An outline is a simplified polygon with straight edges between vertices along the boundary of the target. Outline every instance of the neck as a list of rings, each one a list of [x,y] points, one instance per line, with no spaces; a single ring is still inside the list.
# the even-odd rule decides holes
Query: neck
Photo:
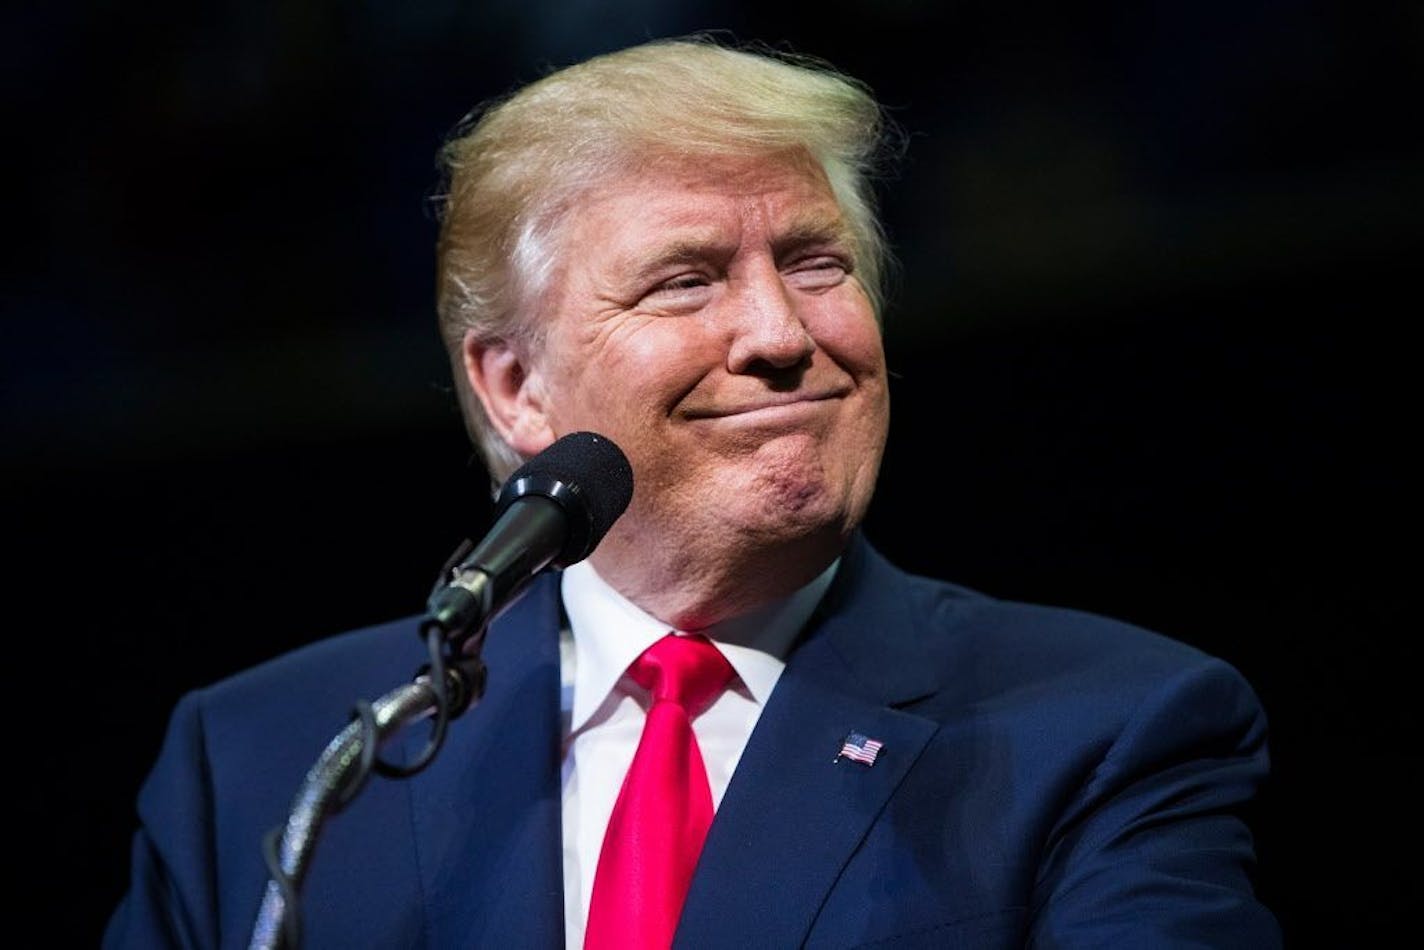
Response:
[[[610,532],[590,559],[600,576],[632,602],[676,630],[697,631],[792,595],[824,571],[843,552],[850,533],[826,531],[771,545],[722,544],[704,545],[672,544]]]

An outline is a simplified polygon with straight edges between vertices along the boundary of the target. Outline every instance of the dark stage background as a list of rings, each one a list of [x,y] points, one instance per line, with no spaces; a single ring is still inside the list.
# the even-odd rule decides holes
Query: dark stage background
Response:
[[[23,879],[11,920],[30,910],[48,945],[93,945],[125,882],[134,797],[179,694],[314,638],[419,610],[440,563],[460,539],[488,527],[484,478],[463,437],[431,308],[434,151],[470,107],[556,65],[646,38],[711,28],[826,58],[871,84],[909,136],[907,155],[884,189],[884,212],[901,267],[886,321],[894,400],[892,441],[867,533],[899,563],[1007,597],[1070,605],[1130,619],[1224,656],[1257,685],[1273,724],[1275,772],[1259,811],[1260,888],[1296,946],[1383,944],[1406,894],[1394,857],[1412,817],[1413,684],[1405,606],[1416,538],[1402,455],[1418,426],[1402,402],[1415,357],[1401,333],[1416,317],[1424,181],[1419,114],[1424,17],[1419,4],[1246,0],[1064,4],[1047,2],[549,3],[160,2],[44,4],[3,14],[9,162],[3,370],[10,643],[12,867]]]

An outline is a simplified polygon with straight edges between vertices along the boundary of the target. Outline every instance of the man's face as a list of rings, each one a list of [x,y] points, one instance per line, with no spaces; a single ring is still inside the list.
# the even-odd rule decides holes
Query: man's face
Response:
[[[543,345],[529,360],[531,388],[544,412],[549,440],[580,429],[602,433],[626,451],[635,472],[635,499],[606,544],[651,553],[672,543],[686,550],[716,550],[730,538],[737,545],[772,545],[818,532],[841,540],[862,517],[871,497],[888,428],[888,394],[881,336],[867,295],[855,274],[850,231],[820,168],[807,160],[781,158],[665,164],[595,189],[567,217],[557,252],[560,263],[537,316],[548,330]]]

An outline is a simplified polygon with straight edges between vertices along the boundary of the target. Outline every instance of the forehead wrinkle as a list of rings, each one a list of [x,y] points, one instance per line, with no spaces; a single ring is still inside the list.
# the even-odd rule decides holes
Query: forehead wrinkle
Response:
[[[842,246],[854,251],[854,235],[823,178],[800,168],[784,169],[769,182],[758,177],[765,164],[728,168],[709,187],[707,167],[678,165],[676,174],[660,171],[683,189],[682,200],[642,202],[647,194],[643,184],[622,182],[594,203],[602,206],[602,216],[629,212],[626,202],[632,198],[634,214],[659,237],[650,242],[636,239],[621,247],[615,239],[597,282],[615,296],[625,292],[627,284],[652,280],[675,266],[702,263],[725,266],[741,252],[748,228],[761,233],[777,259],[802,247],[821,245]]]

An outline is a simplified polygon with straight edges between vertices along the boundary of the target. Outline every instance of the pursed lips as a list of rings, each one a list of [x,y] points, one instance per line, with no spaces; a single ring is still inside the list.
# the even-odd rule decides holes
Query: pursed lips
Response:
[[[776,393],[752,402],[742,403],[731,406],[697,407],[683,410],[684,417],[690,419],[710,419],[749,415],[760,412],[803,406],[810,408],[816,404],[842,398],[849,394],[850,389],[837,389],[831,391],[808,393]]]

